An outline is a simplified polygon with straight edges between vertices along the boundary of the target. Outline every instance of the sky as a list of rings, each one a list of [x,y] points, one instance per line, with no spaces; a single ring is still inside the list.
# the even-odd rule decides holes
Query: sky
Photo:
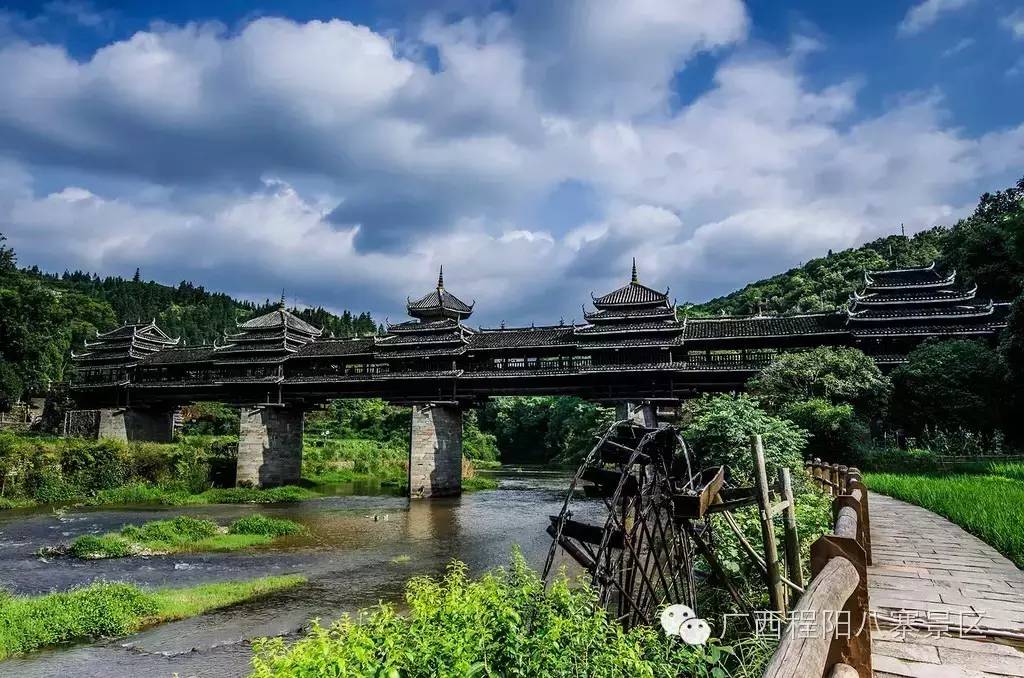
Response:
[[[703,301],[824,254],[885,235],[951,223],[970,212],[981,193],[1010,186],[1024,173],[1024,3],[1020,0],[864,0],[857,2],[741,0],[502,0],[307,2],[53,0],[0,4],[0,227],[24,265],[142,277],[174,285],[184,279],[255,302],[285,294],[289,303],[372,312],[377,319],[404,320],[406,298],[430,291],[443,264],[447,289],[476,306],[472,324],[581,322],[584,303],[627,282],[631,258],[636,257],[641,281],[681,301]]]

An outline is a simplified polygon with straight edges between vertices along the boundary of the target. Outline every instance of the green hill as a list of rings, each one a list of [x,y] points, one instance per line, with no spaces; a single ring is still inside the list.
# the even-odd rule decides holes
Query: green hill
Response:
[[[790,314],[814,312],[839,308],[846,302],[851,292],[863,284],[863,271],[870,270],[928,265],[932,261],[940,258],[949,230],[939,227],[909,237],[893,236],[878,239],[859,247],[829,253],[783,273],[749,284],[736,292],[688,307],[683,311],[688,315],[732,315],[762,312],[773,314]]]
[[[243,321],[266,311],[275,304],[269,301],[260,304],[234,299],[226,294],[212,292],[188,282],[173,286],[143,281],[138,271],[133,279],[100,276],[79,271],[53,275],[35,268],[19,269],[14,252],[5,246],[0,233],[0,340],[0,397],[45,388],[47,384],[67,380],[70,363],[70,352],[96,333],[112,329],[125,322],[153,319],[172,336],[179,336],[187,344],[211,343]],[[294,310],[295,314],[339,337],[372,334],[379,328],[368,312],[356,314],[346,311],[339,315],[318,307]]]

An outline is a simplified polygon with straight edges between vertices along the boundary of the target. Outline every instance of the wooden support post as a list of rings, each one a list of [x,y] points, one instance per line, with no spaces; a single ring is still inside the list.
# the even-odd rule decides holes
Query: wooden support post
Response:
[[[778,553],[772,517],[770,512],[771,500],[766,468],[762,438],[758,435],[753,435],[751,439],[751,448],[757,484],[756,486],[763,543],[765,552],[766,580],[771,606],[777,613],[784,614],[786,610],[785,591],[780,575]]]
[[[790,472],[789,468],[780,468],[780,491],[783,501],[787,502],[784,514],[784,540],[786,556],[787,572],[789,580],[799,587],[804,589],[804,584],[800,554],[800,550],[795,509],[795,503]],[[799,596],[799,591],[790,591],[790,600],[795,601]]]
[[[825,666],[825,675],[829,675],[836,663],[845,663],[854,668],[860,676],[872,676],[871,653],[871,621],[869,617],[869,608],[866,567],[863,549],[854,538],[847,538],[836,535],[825,535],[811,546],[811,567],[812,577],[816,577],[835,559],[843,558],[853,565],[858,575],[856,587],[841,609],[849,626],[849,634],[832,640]],[[827,608],[836,611],[836,606]]]

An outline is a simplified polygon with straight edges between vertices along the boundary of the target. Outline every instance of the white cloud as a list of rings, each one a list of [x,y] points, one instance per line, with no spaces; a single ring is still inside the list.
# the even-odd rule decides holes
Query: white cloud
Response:
[[[941,97],[899,98],[885,113],[866,117],[857,110],[858,78],[811,84],[806,59],[821,57],[828,45],[798,36],[784,53],[744,44],[749,19],[737,2],[722,2],[698,12],[692,2],[646,0],[642,3],[552,3],[450,23],[433,15],[397,49],[391,38],[341,20],[303,23],[264,17],[232,31],[213,23],[157,27],[106,46],[80,61],[58,46],[18,41],[0,49],[0,224],[27,263],[129,274],[135,269],[171,283],[185,278],[261,301],[284,287],[304,302],[398,315],[406,295],[426,291],[441,264],[454,291],[477,301],[481,322],[576,319],[587,293],[621,284],[635,255],[644,281],[696,301],[835,249],[898,230],[900,221],[913,230],[951,221],[982,191],[999,186],[1024,153],[1024,125],[975,136],[949,124]],[[682,107],[674,107],[671,79],[695,53],[726,48],[734,50],[718,64],[710,88]],[[547,198],[566,182],[588,187],[591,215],[564,223],[558,209],[539,215]]]
[[[975,41],[973,38],[963,38],[947,49],[943,51],[942,56],[948,58],[956,55],[966,50],[974,45]]]
[[[945,15],[958,11],[972,4],[976,0],[923,0],[910,8],[904,18],[899,27],[900,34],[905,35],[915,34],[933,25]]]

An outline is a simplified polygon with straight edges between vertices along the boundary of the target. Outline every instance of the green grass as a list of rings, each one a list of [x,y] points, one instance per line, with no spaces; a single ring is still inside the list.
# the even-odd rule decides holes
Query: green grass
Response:
[[[127,583],[100,583],[69,591],[28,597],[0,595],[0,660],[47,646],[129,634],[159,623],[197,615],[207,611],[298,585],[307,580],[300,575],[287,575],[249,580],[206,584],[188,588],[160,589],[149,592]]]
[[[152,555],[187,552],[220,551],[230,551],[268,543],[279,536],[304,532],[303,526],[288,520],[268,518],[259,514],[235,520],[225,531],[212,521],[183,516],[168,520],[151,521],[140,526],[128,525],[119,532],[102,535],[85,535],[78,538],[68,547],[67,554],[82,559],[97,559],[126,557],[136,555]]]
[[[177,506],[213,504],[230,504],[253,503],[258,504],[281,503],[292,503],[315,498],[321,495],[312,490],[296,486],[287,486],[272,488],[213,488],[198,494],[192,494],[180,489],[138,483],[101,491],[84,502],[90,505],[146,504],[156,504]]]
[[[1024,504],[1024,463],[990,464],[987,474],[967,474],[937,475],[881,473],[869,473],[864,477],[869,489],[921,506],[947,518],[992,546],[1020,567],[1024,567]]]
[[[469,492],[473,491],[484,490],[497,489],[499,483],[493,478],[478,475],[463,479],[462,484],[463,491]]]

